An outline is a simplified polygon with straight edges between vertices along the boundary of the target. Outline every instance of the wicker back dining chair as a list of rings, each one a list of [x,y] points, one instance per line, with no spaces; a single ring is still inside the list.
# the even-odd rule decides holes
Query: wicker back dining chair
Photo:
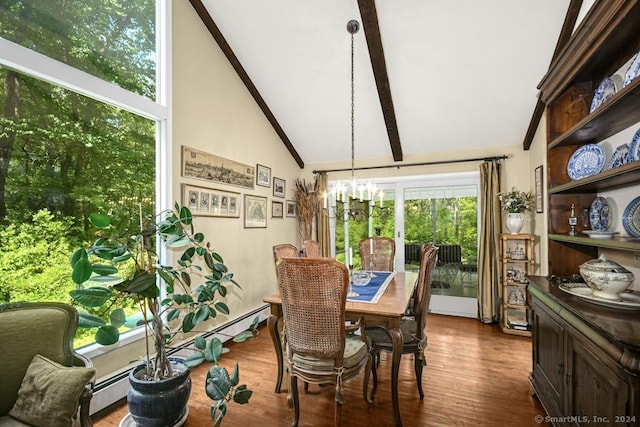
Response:
[[[395,249],[395,242],[393,239],[386,237],[367,237],[360,240],[359,245],[360,254],[362,262],[362,269],[368,270],[371,266],[371,253],[373,253],[373,271],[393,271],[394,267]]]
[[[304,240],[302,246],[302,250],[304,258],[305,257],[321,257],[320,249],[319,244],[316,240]]]
[[[298,257],[299,253],[297,248],[295,245],[286,243],[287,244],[277,244],[272,247],[274,262],[276,262],[285,257]]]
[[[408,316],[402,319],[400,325],[403,341],[402,354],[414,354],[414,368],[420,400],[424,398],[422,383],[422,372],[426,362],[424,352],[427,345],[427,339],[425,331],[427,315],[431,292],[431,276],[437,260],[438,248],[432,245],[428,244],[423,246],[421,253],[420,270],[413,302],[414,316]],[[374,326],[367,329],[367,334],[372,343],[372,351],[374,359],[374,365],[378,364],[381,350],[393,352],[392,338],[385,328]],[[377,384],[376,369],[373,369],[373,389],[371,399],[373,399],[377,390]]]
[[[297,426],[299,421],[298,377],[308,384],[335,384],[335,409],[334,421],[336,426],[341,426],[341,407],[344,402],[343,381],[358,374],[364,368],[363,398],[369,403],[373,402],[367,395],[368,381],[373,365],[373,361],[363,319],[352,325],[345,325],[345,310],[349,279],[349,272],[343,264],[329,258],[284,258],[278,262],[276,267],[284,320],[284,334],[283,343],[286,350],[287,368],[290,380],[288,402],[294,413],[292,426]],[[357,329],[361,334],[354,334]]]

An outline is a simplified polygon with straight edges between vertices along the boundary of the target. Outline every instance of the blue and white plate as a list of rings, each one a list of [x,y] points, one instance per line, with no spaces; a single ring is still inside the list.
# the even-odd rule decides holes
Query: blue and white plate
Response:
[[[631,162],[630,149],[629,144],[623,144],[618,147],[614,152],[612,156],[609,161],[606,169],[613,169],[619,167],[623,165]]]
[[[567,167],[567,171],[569,176],[572,180],[576,180],[600,173],[604,167],[605,157],[603,150],[598,145],[592,144],[587,144],[578,148],[572,155],[569,160]]]
[[[625,230],[629,235],[633,237],[640,238],[640,196],[632,200],[627,206],[624,211],[622,219],[623,226]]]
[[[610,220],[610,210],[607,202],[604,197],[597,197],[592,203],[590,211],[590,216],[589,218],[592,230],[597,231],[606,231],[609,226]]]
[[[640,128],[639,128],[634,135],[629,145],[630,145],[630,161],[635,161],[640,160]]]
[[[625,87],[633,81],[640,73],[640,52],[637,52],[633,58],[625,74],[624,82],[623,83],[623,87]]]
[[[622,78],[617,75],[612,75],[614,76],[604,78],[595,91],[590,108],[590,113],[594,111],[598,108],[605,102],[613,96],[622,85]]]

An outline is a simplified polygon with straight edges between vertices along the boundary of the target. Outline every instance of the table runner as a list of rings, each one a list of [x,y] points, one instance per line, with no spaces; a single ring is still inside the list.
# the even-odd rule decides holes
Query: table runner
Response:
[[[371,280],[366,286],[359,286],[353,285],[353,290],[360,296],[354,297],[347,297],[347,301],[369,303],[377,303],[395,274],[395,272],[382,272],[374,271],[375,276]]]

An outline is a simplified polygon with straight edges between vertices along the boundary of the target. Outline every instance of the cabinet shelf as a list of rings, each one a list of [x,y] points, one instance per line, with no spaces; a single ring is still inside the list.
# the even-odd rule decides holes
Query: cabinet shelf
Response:
[[[528,303],[527,292],[528,282],[526,276],[533,274],[534,260],[534,254],[533,250],[535,237],[531,234],[513,234],[503,233],[501,237],[501,258],[502,264],[501,281],[502,285],[501,318],[502,329],[504,333],[531,336],[530,326],[528,322],[530,307]],[[516,328],[513,323],[516,319],[520,325],[526,323],[526,328],[521,327]],[[509,303],[510,298],[513,301],[522,301],[522,304]],[[515,249],[518,259],[511,258]]]
[[[640,182],[640,161],[636,161],[619,167],[614,169],[607,170],[598,174],[553,187],[548,188],[548,194],[590,193],[597,191],[602,191],[634,184]]]
[[[613,249],[628,251],[640,252],[640,239],[635,239],[619,237],[615,237],[611,239],[596,239],[581,235],[575,236],[571,236],[559,234],[549,234],[547,239],[555,241],[590,246],[602,248]]]
[[[627,128],[640,120],[640,79],[635,79],[628,85],[592,113],[585,117],[568,130],[548,143],[548,148],[552,149],[557,147],[598,142]]]

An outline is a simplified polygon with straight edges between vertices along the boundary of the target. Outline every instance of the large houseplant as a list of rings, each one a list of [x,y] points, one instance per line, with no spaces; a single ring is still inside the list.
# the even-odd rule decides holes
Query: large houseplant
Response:
[[[140,232],[132,237],[123,224],[115,224],[109,214],[90,214],[89,221],[96,230],[96,239],[90,247],[77,249],[71,257],[72,277],[77,286],[70,294],[74,302],[88,309],[80,312],[80,326],[96,328],[95,341],[103,345],[115,344],[119,339],[119,330],[126,322],[125,310],[116,303],[120,300],[130,300],[139,307],[146,333],[153,338],[153,351],[147,343],[144,380],[161,381],[174,375],[174,369],[166,350],[179,334],[194,333],[197,326],[221,313],[228,314],[229,310],[223,299],[227,294],[227,284],[239,287],[221,257],[206,240],[204,234],[194,232],[192,213],[187,207],[176,204],[175,209],[161,213],[158,221],[150,220],[147,226],[141,212],[139,216]],[[225,350],[221,341],[215,337],[207,341],[201,335],[194,339],[195,353],[184,361],[188,367],[195,367],[206,360],[214,364],[207,375],[206,392],[216,403],[212,406],[211,417],[219,426],[226,412],[226,404],[231,400],[242,404],[248,402],[252,392],[239,383],[239,373],[237,364],[232,374],[216,364]],[[162,264],[156,250],[158,243],[169,251],[179,251],[176,266]],[[233,341],[243,341],[253,336],[257,322],[257,318],[250,329],[235,336]],[[161,285],[166,291],[164,299]]]

